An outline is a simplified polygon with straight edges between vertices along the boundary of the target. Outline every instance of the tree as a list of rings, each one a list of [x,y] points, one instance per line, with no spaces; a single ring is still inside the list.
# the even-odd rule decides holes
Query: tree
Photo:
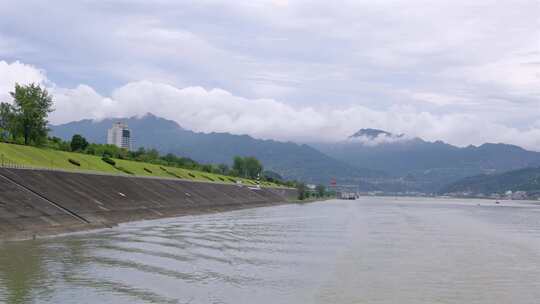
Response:
[[[248,177],[253,179],[259,177],[263,170],[263,167],[259,160],[254,157],[246,157],[244,160],[245,171],[247,176]]]
[[[233,163],[233,171],[239,176],[247,178],[255,178],[259,177],[263,170],[263,167],[259,160],[254,157],[245,157],[235,156]]]
[[[274,171],[267,170],[262,173],[262,174],[265,179],[270,182],[279,182],[283,180],[283,177]]]
[[[10,104],[5,102],[1,102],[3,103],[0,103],[0,130],[2,139],[7,139],[10,135],[13,136],[14,134],[12,133],[14,129],[14,113],[13,106]]]
[[[71,141],[71,151],[83,151],[87,148],[89,144],[86,139],[82,136],[78,134],[74,134]]]
[[[56,150],[67,151],[71,151],[71,143],[69,142],[63,141],[61,138],[57,137],[51,137],[49,138],[48,139],[48,144],[47,142],[48,147]]]
[[[319,197],[324,197],[326,192],[326,189],[324,185],[318,184],[320,185],[317,185],[315,189],[318,196]]]
[[[218,167],[219,173],[225,175],[229,174],[229,172],[230,170],[228,165],[224,164],[219,164]]]
[[[145,157],[145,161],[150,162],[157,160],[160,156],[158,151],[154,148],[151,149],[147,150],[146,151]]]
[[[246,177],[245,165],[244,158],[243,158],[239,156],[235,156],[233,162],[233,169],[237,175],[242,177]]]
[[[212,172],[212,165],[210,164],[203,164],[201,167],[202,171],[210,173]]]
[[[303,183],[297,183],[297,187],[298,197],[299,200],[304,200],[306,197],[306,185]]]
[[[53,103],[52,97],[47,90],[33,83],[28,85],[22,85],[16,84],[14,92],[9,92],[14,101],[12,108],[13,112],[13,123],[11,126],[11,132],[14,137],[22,136],[24,139],[24,144],[27,145],[31,143],[40,144],[46,140],[48,130],[47,125],[48,123],[47,118],[49,113],[53,111],[52,107]]]
[[[144,147],[140,147],[138,150],[134,151],[130,151],[131,158],[136,159],[134,160],[141,161],[142,159],[142,155],[143,157],[146,153],[146,151]],[[174,158],[175,156],[171,154],[168,154],[167,157],[171,157]]]

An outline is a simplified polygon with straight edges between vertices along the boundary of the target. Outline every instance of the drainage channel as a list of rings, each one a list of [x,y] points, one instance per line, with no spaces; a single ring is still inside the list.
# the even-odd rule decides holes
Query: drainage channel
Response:
[[[58,209],[75,218],[87,224],[90,224],[91,222],[74,212],[58,204],[39,193],[26,186],[3,174],[0,174],[0,176],[24,190],[44,200]]]

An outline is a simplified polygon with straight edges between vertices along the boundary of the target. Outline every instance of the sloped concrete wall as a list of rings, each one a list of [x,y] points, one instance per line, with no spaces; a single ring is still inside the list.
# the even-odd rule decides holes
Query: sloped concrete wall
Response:
[[[255,189],[243,186],[165,179],[102,175],[53,171],[29,170],[0,168],[0,234],[5,236],[26,234],[33,235],[112,226],[124,222],[138,220],[177,216],[187,214],[284,203],[296,197],[296,190],[271,188]]]

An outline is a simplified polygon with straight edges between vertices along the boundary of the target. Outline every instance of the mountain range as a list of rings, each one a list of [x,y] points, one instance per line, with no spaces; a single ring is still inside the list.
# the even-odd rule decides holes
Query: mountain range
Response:
[[[327,184],[332,178],[337,178],[342,182],[363,184],[362,178],[382,176],[383,172],[351,166],[324,154],[310,146],[288,142],[280,142],[272,140],[259,140],[246,135],[234,135],[227,133],[200,133],[185,129],[173,121],[164,119],[151,114],[147,114],[141,117],[121,118],[110,118],[97,121],[93,120],[83,120],[50,127],[52,135],[68,140],[75,134],[82,134],[88,141],[98,143],[106,143],[107,130],[111,127],[114,122],[121,121],[127,123],[133,135],[134,140],[133,145],[135,149],[139,147],[154,148],[163,153],[171,153],[188,157],[203,163],[222,163],[231,164],[234,156],[255,156],[263,163],[266,169],[277,172],[286,179],[300,180],[310,183],[322,183]],[[367,188],[371,187],[365,183]]]
[[[478,146],[458,147],[439,141],[431,142],[418,138],[410,138],[403,134],[393,134],[384,130],[372,129],[362,129],[341,141],[330,143],[316,143],[304,144],[257,139],[247,135],[235,135],[227,133],[200,133],[185,129],[173,121],[147,114],[141,117],[103,119],[98,121],[90,120],[83,120],[55,126],[51,126],[52,135],[68,140],[74,134],[80,134],[86,137],[90,142],[105,143],[107,131],[115,121],[122,121],[128,124],[134,135],[134,147],[154,148],[163,153],[171,153],[188,157],[203,163],[225,163],[230,164],[234,156],[254,156],[261,160],[267,169],[274,171],[288,179],[297,179],[312,183],[327,183],[335,177],[339,183],[360,184],[362,190],[379,190],[393,192],[415,191],[422,192],[435,192],[463,178],[483,174],[495,174],[528,167],[540,166],[540,153],[525,150],[513,145],[488,143]]]
[[[478,175],[464,178],[456,182],[442,188],[439,192],[441,194],[456,194],[479,195],[490,195],[496,193],[501,194],[507,191],[517,191],[540,192],[540,168],[531,167],[522,169],[514,170],[498,174],[482,175]]]
[[[439,141],[431,142],[418,138],[408,138],[402,134],[396,135],[384,131],[380,132],[369,131],[367,137],[365,131],[357,133],[345,141],[330,144],[322,143],[313,143],[312,146],[324,153],[336,159],[357,167],[364,167],[385,172],[388,176],[387,181],[394,180],[393,185],[405,185],[409,191],[432,192],[462,178],[482,174],[491,174],[540,165],[540,153],[526,150],[515,145],[487,143],[479,146],[458,147]],[[363,137],[364,140],[356,140]],[[383,187],[389,188],[389,184]],[[366,137],[371,141],[366,141]]]

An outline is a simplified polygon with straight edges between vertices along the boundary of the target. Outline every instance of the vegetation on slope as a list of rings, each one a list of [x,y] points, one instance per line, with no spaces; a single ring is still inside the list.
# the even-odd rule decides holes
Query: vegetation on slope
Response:
[[[114,165],[108,163],[98,156],[71,152],[61,151],[52,149],[5,143],[0,143],[0,160],[4,166],[13,165],[40,168],[48,168],[72,171],[90,171],[99,173],[114,174],[127,174],[129,172],[136,176],[162,177],[165,178],[181,178],[187,180],[205,181],[208,182],[232,183],[239,181],[248,185],[256,185],[256,181],[249,179],[238,177],[232,177],[219,174],[149,163],[113,158]],[[261,181],[262,186],[277,186],[276,184],[266,181]]]
[[[357,167],[365,167],[386,172],[391,176],[402,179],[398,184],[373,182],[384,191],[416,191],[428,193],[436,192],[443,187],[466,177],[484,174],[500,173],[523,168],[540,166],[540,153],[523,149],[517,146],[499,143],[495,144],[488,143],[478,146],[457,147],[440,141],[431,142],[416,138],[398,137],[399,135],[392,134],[384,136],[385,140],[371,142],[364,140],[357,140],[353,138],[347,141],[339,143],[325,143],[313,144],[316,148],[334,158]],[[368,132],[362,130],[357,133],[366,137],[382,134],[376,130]],[[399,189],[400,184],[403,190]]]
[[[275,185],[274,181],[283,184],[283,182],[264,178],[262,165],[255,157],[235,157],[234,162],[234,167],[230,168],[226,165],[201,164],[188,158],[168,154],[163,156],[155,149],[148,150],[141,148],[136,151],[130,151],[112,145],[92,144],[79,134],[72,135],[71,141],[64,141],[60,138],[48,136],[48,114],[53,112],[53,99],[46,89],[37,84],[22,85],[16,84],[14,91],[10,93],[13,102],[0,102],[0,138],[2,142],[1,157],[2,165],[12,165],[71,170],[86,170],[110,173],[121,173],[130,175],[153,176],[162,176],[210,181],[218,181],[231,183],[239,181],[255,185],[259,183],[253,180],[263,179],[262,185]]]
[[[188,157],[202,163],[228,164],[232,167],[232,161],[235,156],[254,156],[264,164],[265,169],[279,173],[284,179],[302,181],[312,184],[326,184],[335,177],[340,183],[354,184],[361,183],[364,178],[384,176],[383,172],[377,172],[367,169],[359,169],[336,160],[307,145],[302,145],[290,142],[283,142],[257,139],[246,135],[235,135],[227,133],[204,133],[194,132],[183,128],[175,122],[148,114],[141,117],[104,119],[99,121],[84,120],[51,127],[53,135],[69,141],[74,134],[81,134],[90,142],[105,143],[107,130],[115,121],[122,121],[128,124],[136,139],[136,145],[155,148],[162,153],[171,153]]]
[[[507,172],[500,174],[484,175],[480,175],[464,178],[440,190],[440,194],[455,193],[487,194],[498,193],[502,193],[508,191],[526,191],[531,192],[536,191],[540,191],[540,168],[526,168]]]
[[[232,168],[225,164],[201,164],[189,158],[177,156],[173,154],[162,155],[155,149],[146,149],[142,147],[136,151],[132,151],[111,145],[90,143],[81,134],[74,134],[69,142],[57,137],[48,137],[48,114],[53,112],[53,100],[51,95],[37,84],[23,85],[16,84],[14,91],[10,93],[13,102],[0,102],[0,154],[2,166],[14,166],[100,172],[112,174],[163,177],[227,183],[235,183],[240,182],[253,185],[275,186],[279,184],[289,186],[296,186],[297,182],[279,180],[274,172],[263,172],[263,165],[254,157],[245,157],[235,156]]]

